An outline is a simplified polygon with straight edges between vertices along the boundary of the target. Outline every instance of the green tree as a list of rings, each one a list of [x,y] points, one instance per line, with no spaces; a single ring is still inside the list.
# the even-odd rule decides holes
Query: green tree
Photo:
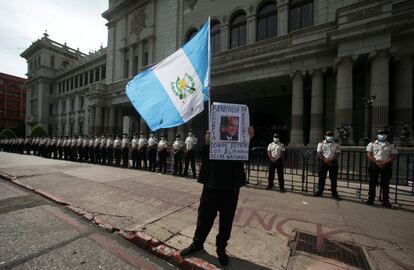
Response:
[[[36,125],[32,128],[30,132],[29,137],[47,137],[48,135],[45,129],[39,124]]]
[[[16,134],[10,129],[3,129],[0,133],[0,139],[13,138],[17,138]]]

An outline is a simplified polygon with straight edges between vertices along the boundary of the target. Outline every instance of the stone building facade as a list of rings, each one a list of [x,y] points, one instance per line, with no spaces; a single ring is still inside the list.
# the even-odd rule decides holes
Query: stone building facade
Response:
[[[280,132],[282,140],[293,145],[317,144],[325,130],[334,130],[339,135],[349,133],[347,142],[353,144],[363,143],[363,137],[371,136],[378,127],[390,126],[397,137],[401,130],[402,123],[413,124],[414,1],[402,0],[228,0],[109,0],[109,9],[102,14],[108,21],[108,47],[87,55],[51,40],[46,35],[31,45],[22,55],[29,63],[27,130],[34,123],[42,123],[52,134],[63,135],[78,133],[86,134],[148,131],[146,124],[132,107],[125,94],[125,86],[132,77],[149,66],[157,63],[183,45],[211,15],[211,44],[212,54],[211,95],[212,101],[243,103],[249,105],[252,125],[256,128],[257,140],[267,142],[274,131]],[[176,132],[183,133],[191,126],[200,137],[208,125],[206,111],[185,125],[163,131],[171,140]]]

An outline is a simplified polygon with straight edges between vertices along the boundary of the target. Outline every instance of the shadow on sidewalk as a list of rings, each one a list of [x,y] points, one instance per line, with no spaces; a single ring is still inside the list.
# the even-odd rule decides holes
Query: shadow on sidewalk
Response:
[[[229,256],[229,263],[226,267],[221,267],[219,263],[216,254],[212,255],[205,251],[201,251],[203,252],[198,253],[196,257],[200,258],[206,261],[223,269],[227,269],[248,270],[271,270],[271,268],[269,268],[238,258],[237,257]]]

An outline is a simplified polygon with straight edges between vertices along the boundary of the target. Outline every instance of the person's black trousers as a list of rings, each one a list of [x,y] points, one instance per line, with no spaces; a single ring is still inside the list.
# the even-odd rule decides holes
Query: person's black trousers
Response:
[[[323,194],[325,187],[325,185],[327,173],[329,170],[329,174],[331,182],[331,192],[332,196],[336,196],[338,195],[337,190],[337,182],[338,168],[338,164],[336,160],[331,163],[331,166],[329,166],[322,161],[321,159],[320,161],[318,175],[319,176],[318,187],[317,193],[321,195]]]
[[[193,174],[194,179],[196,175],[195,164],[195,151],[192,149],[185,152],[185,161],[184,176],[188,176],[189,164],[190,162],[192,172]]]
[[[158,151],[159,165],[159,172],[162,173],[166,173],[167,167],[167,161],[168,151],[165,149]]]
[[[147,153],[146,148],[141,148],[143,149],[138,150],[137,155],[138,169],[140,169],[142,165],[142,161],[143,161],[143,165],[144,169],[147,169]]]
[[[155,171],[156,167],[156,161],[157,149],[155,148],[150,148],[148,152],[149,169],[149,171]]]
[[[228,190],[211,189],[204,186],[201,196],[198,212],[197,225],[193,240],[194,244],[198,247],[202,247],[213,225],[218,211],[219,213],[219,232],[216,238],[216,245],[218,250],[224,250],[227,245],[230,238],[234,216],[237,206],[239,194],[239,188]]]
[[[182,157],[183,152],[181,151],[176,152],[178,153],[174,153],[174,159],[173,174],[176,175],[181,175],[182,173],[183,166]]]
[[[275,170],[277,170],[279,186],[280,190],[283,191],[284,189],[284,165],[282,160],[281,160],[276,164],[270,161],[269,166],[268,183],[268,187],[271,188],[272,188],[274,184]]]
[[[113,165],[114,153],[113,155],[114,149],[112,148],[107,148],[107,161],[108,165],[112,166]]]
[[[376,191],[376,187],[379,176],[380,174],[381,176],[381,181],[380,183],[382,191],[382,203],[388,203],[389,201],[389,183],[392,176],[392,166],[389,165],[383,168],[379,168],[376,164],[370,163],[368,170],[370,180],[369,185],[369,196],[368,200],[373,202],[375,199]]]
[[[128,168],[129,164],[129,151],[128,147],[124,147],[123,149],[122,147],[122,166]]]

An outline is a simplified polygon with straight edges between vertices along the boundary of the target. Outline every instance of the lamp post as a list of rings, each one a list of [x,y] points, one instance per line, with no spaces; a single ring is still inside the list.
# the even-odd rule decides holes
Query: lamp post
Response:
[[[364,144],[366,145],[372,138],[371,128],[372,124],[372,105],[375,100],[376,96],[370,96],[367,98],[363,97],[362,100],[362,101],[364,105]]]

